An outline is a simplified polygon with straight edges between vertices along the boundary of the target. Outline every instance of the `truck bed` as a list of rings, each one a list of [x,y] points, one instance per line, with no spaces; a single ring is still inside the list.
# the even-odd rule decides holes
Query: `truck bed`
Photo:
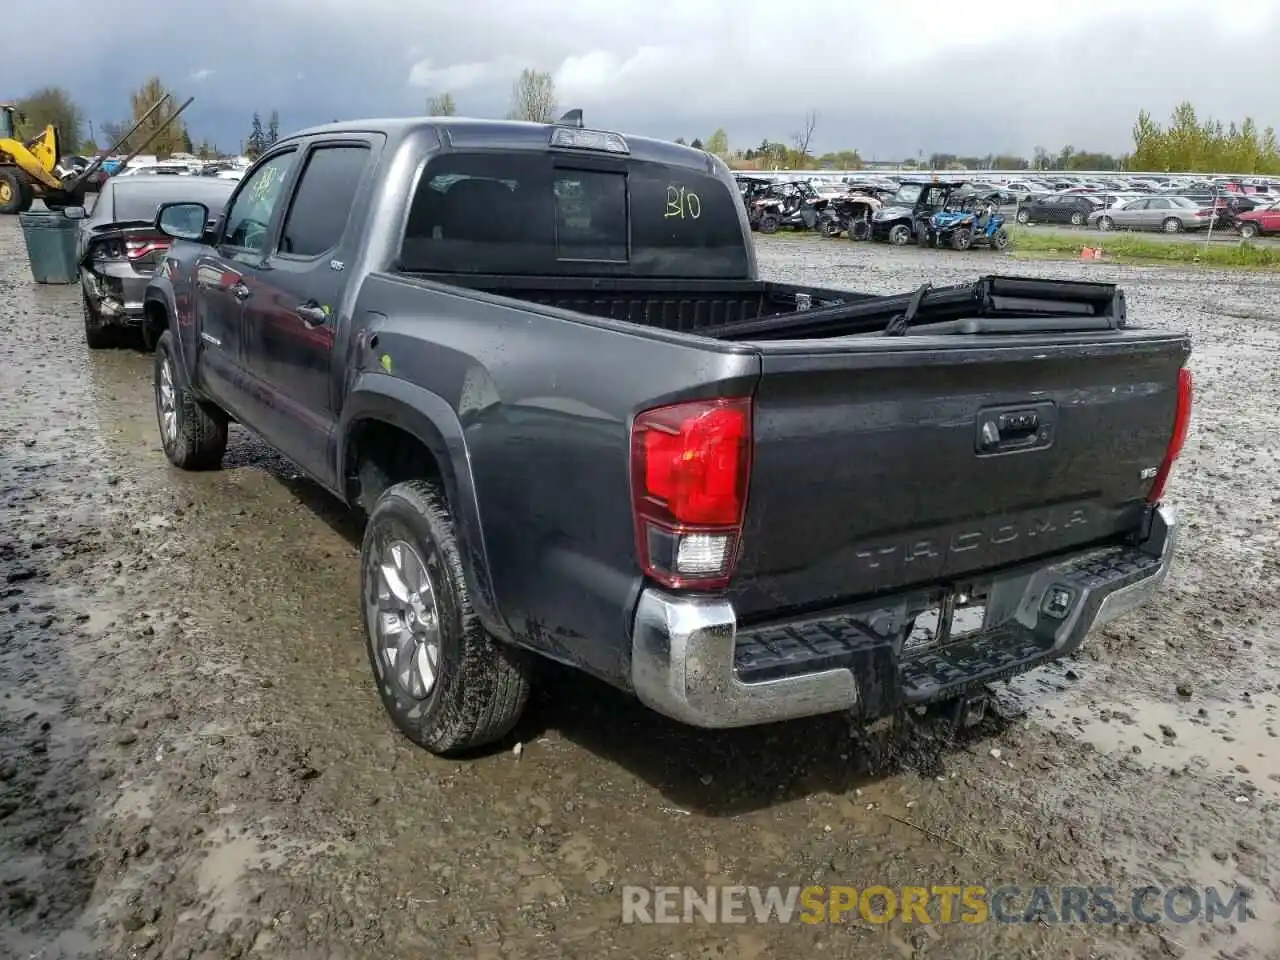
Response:
[[[813,339],[884,332],[895,319],[925,332],[999,332],[999,322],[974,327],[974,321],[1016,320],[1010,331],[1116,329],[1126,323],[1124,294],[1113,284],[1058,281],[988,276],[971,283],[941,287],[924,286],[901,294],[888,296],[754,280],[703,280],[575,278],[537,278],[466,274],[436,275],[410,274],[421,279],[611,320],[725,340]]]
[[[577,335],[560,325],[537,325],[536,349],[557,356],[558,373],[581,387],[597,381],[613,385],[591,395],[598,410],[616,393],[640,392],[620,420],[678,393],[722,394],[709,378],[701,388],[680,377],[706,378],[726,349],[695,338],[737,341],[733,355],[754,352],[752,471],[739,560],[728,591],[741,621],[821,609],[922,584],[943,583],[1073,549],[1119,542],[1138,528],[1147,509],[1146,498],[1170,440],[1178,397],[1178,373],[1190,351],[1186,335],[1127,326],[1124,295],[1115,285],[987,276],[972,283],[878,296],[763,282],[471,277],[422,277],[441,294],[467,287],[476,294],[534,302],[568,319],[584,314],[688,335],[680,361],[659,373],[636,341],[613,340],[619,327]]]

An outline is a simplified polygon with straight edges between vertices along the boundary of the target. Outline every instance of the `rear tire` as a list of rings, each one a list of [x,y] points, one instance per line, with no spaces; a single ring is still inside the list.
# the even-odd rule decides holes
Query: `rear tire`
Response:
[[[1101,231],[1109,231],[1113,229],[1115,225],[1111,217],[1103,216],[1098,221],[1097,227]]]
[[[848,236],[851,241],[868,241],[871,237],[871,225],[869,221],[865,219],[859,219],[852,222],[848,231]]]
[[[780,226],[780,220],[776,216],[770,215],[761,216],[759,223],[759,231],[767,235],[771,235],[777,232]]]
[[[221,465],[228,441],[228,421],[224,413],[208,408],[183,387],[177,375],[177,350],[172,333],[166,330],[161,336],[156,347],[153,382],[158,424],[165,454],[173,465],[185,470],[198,471],[218,469]]]
[[[1162,227],[1164,232],[1172,234],[1181,232],[1183,228],[1180,220],[1175,217],[1170,217],[1163,221]]]
[[[1085,214],[1079,211],[1074,211],[1070,216],[1070,221],[1071,225],[1079,227],[1084,225],[1086,221],[1086,217]]]
[[[1258,235],[1259,231],[1258,226],[1252,222],[1246,222],[1240,225],[1240,233],[1243,239],[1253,239]]]
[[[382,703],[394,723],[410,740],[438,755],[453,754],[499,740],[514,728],[529,697],[528,663],[520,651],[492,639],[473,610],[448,505],[442,490],[435,482],[416,480],[393,485],[379,497],[369,516],[361,548],[362,609],[371,668]]]
[[[993,235],[991,243],[993,248],[998,251],[1002,251],[1006,249],[1009,243],[1009,233],[1002,227]]]
[[[23,178],[13,167],[0,169],[0,215],[11,215],[24,212],[30,207],[32,200],[30,187]]]
[[[1030,215],[1028,210],[1024,209],[1019,209],[1016,213],[1015,218],[1018,223],[1024,225],[1028,224],[1030,221]]]
[[[119,346],[119,331],[105,322],[101,315],[91,303],[87,294],[82,287],[82,304],[85,340],[87,347],[92,350],[110,349]]]

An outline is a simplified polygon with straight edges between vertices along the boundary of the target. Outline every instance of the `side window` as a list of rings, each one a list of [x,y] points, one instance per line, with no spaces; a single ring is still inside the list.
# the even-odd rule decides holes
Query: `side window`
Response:
[[[571,260],[626,262],[628,257],[627,179],[625,173],[556,169],[553,187],[556,209],[556,246],[558,259]]]
[[[282,195],[286,175],[295,158],[295,151],[288,151],[271,159],[260,167],[244,182],[229,211],[224,228],[222,243],[239,251],[259,253],[265,249],[268,228],[274,211]]]
[[[1170,200],[1161,198],[1149,201],[1148,209],[1171,209],[1173,205]]]
[[[340,241],[345,230],[370,153],[369,148],[361,143],[337,146],[322,146],[313,150],[308,157],[285,220],[279,243],[280,254],[302,257],[314,257],[333,249]]]

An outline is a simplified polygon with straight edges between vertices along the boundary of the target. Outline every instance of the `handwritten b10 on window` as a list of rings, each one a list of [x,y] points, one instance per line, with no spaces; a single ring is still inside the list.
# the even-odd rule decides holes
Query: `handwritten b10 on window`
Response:
[[[700,197],[694,192],[683,186],[668,185],[666,189],[666,204],[664,218],[697,219],[701,216],[702,209]]]

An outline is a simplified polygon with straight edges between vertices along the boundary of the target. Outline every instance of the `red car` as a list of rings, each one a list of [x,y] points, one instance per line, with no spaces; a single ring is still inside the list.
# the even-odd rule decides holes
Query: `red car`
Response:
[[[1250,211],[1239,214],[1238,218],[1239,222],[1238,226],[1241,236],[1247,239],[1260,235],[1280,233],[1280,201],[1276,201],[1266,205],[1257,207]]]

